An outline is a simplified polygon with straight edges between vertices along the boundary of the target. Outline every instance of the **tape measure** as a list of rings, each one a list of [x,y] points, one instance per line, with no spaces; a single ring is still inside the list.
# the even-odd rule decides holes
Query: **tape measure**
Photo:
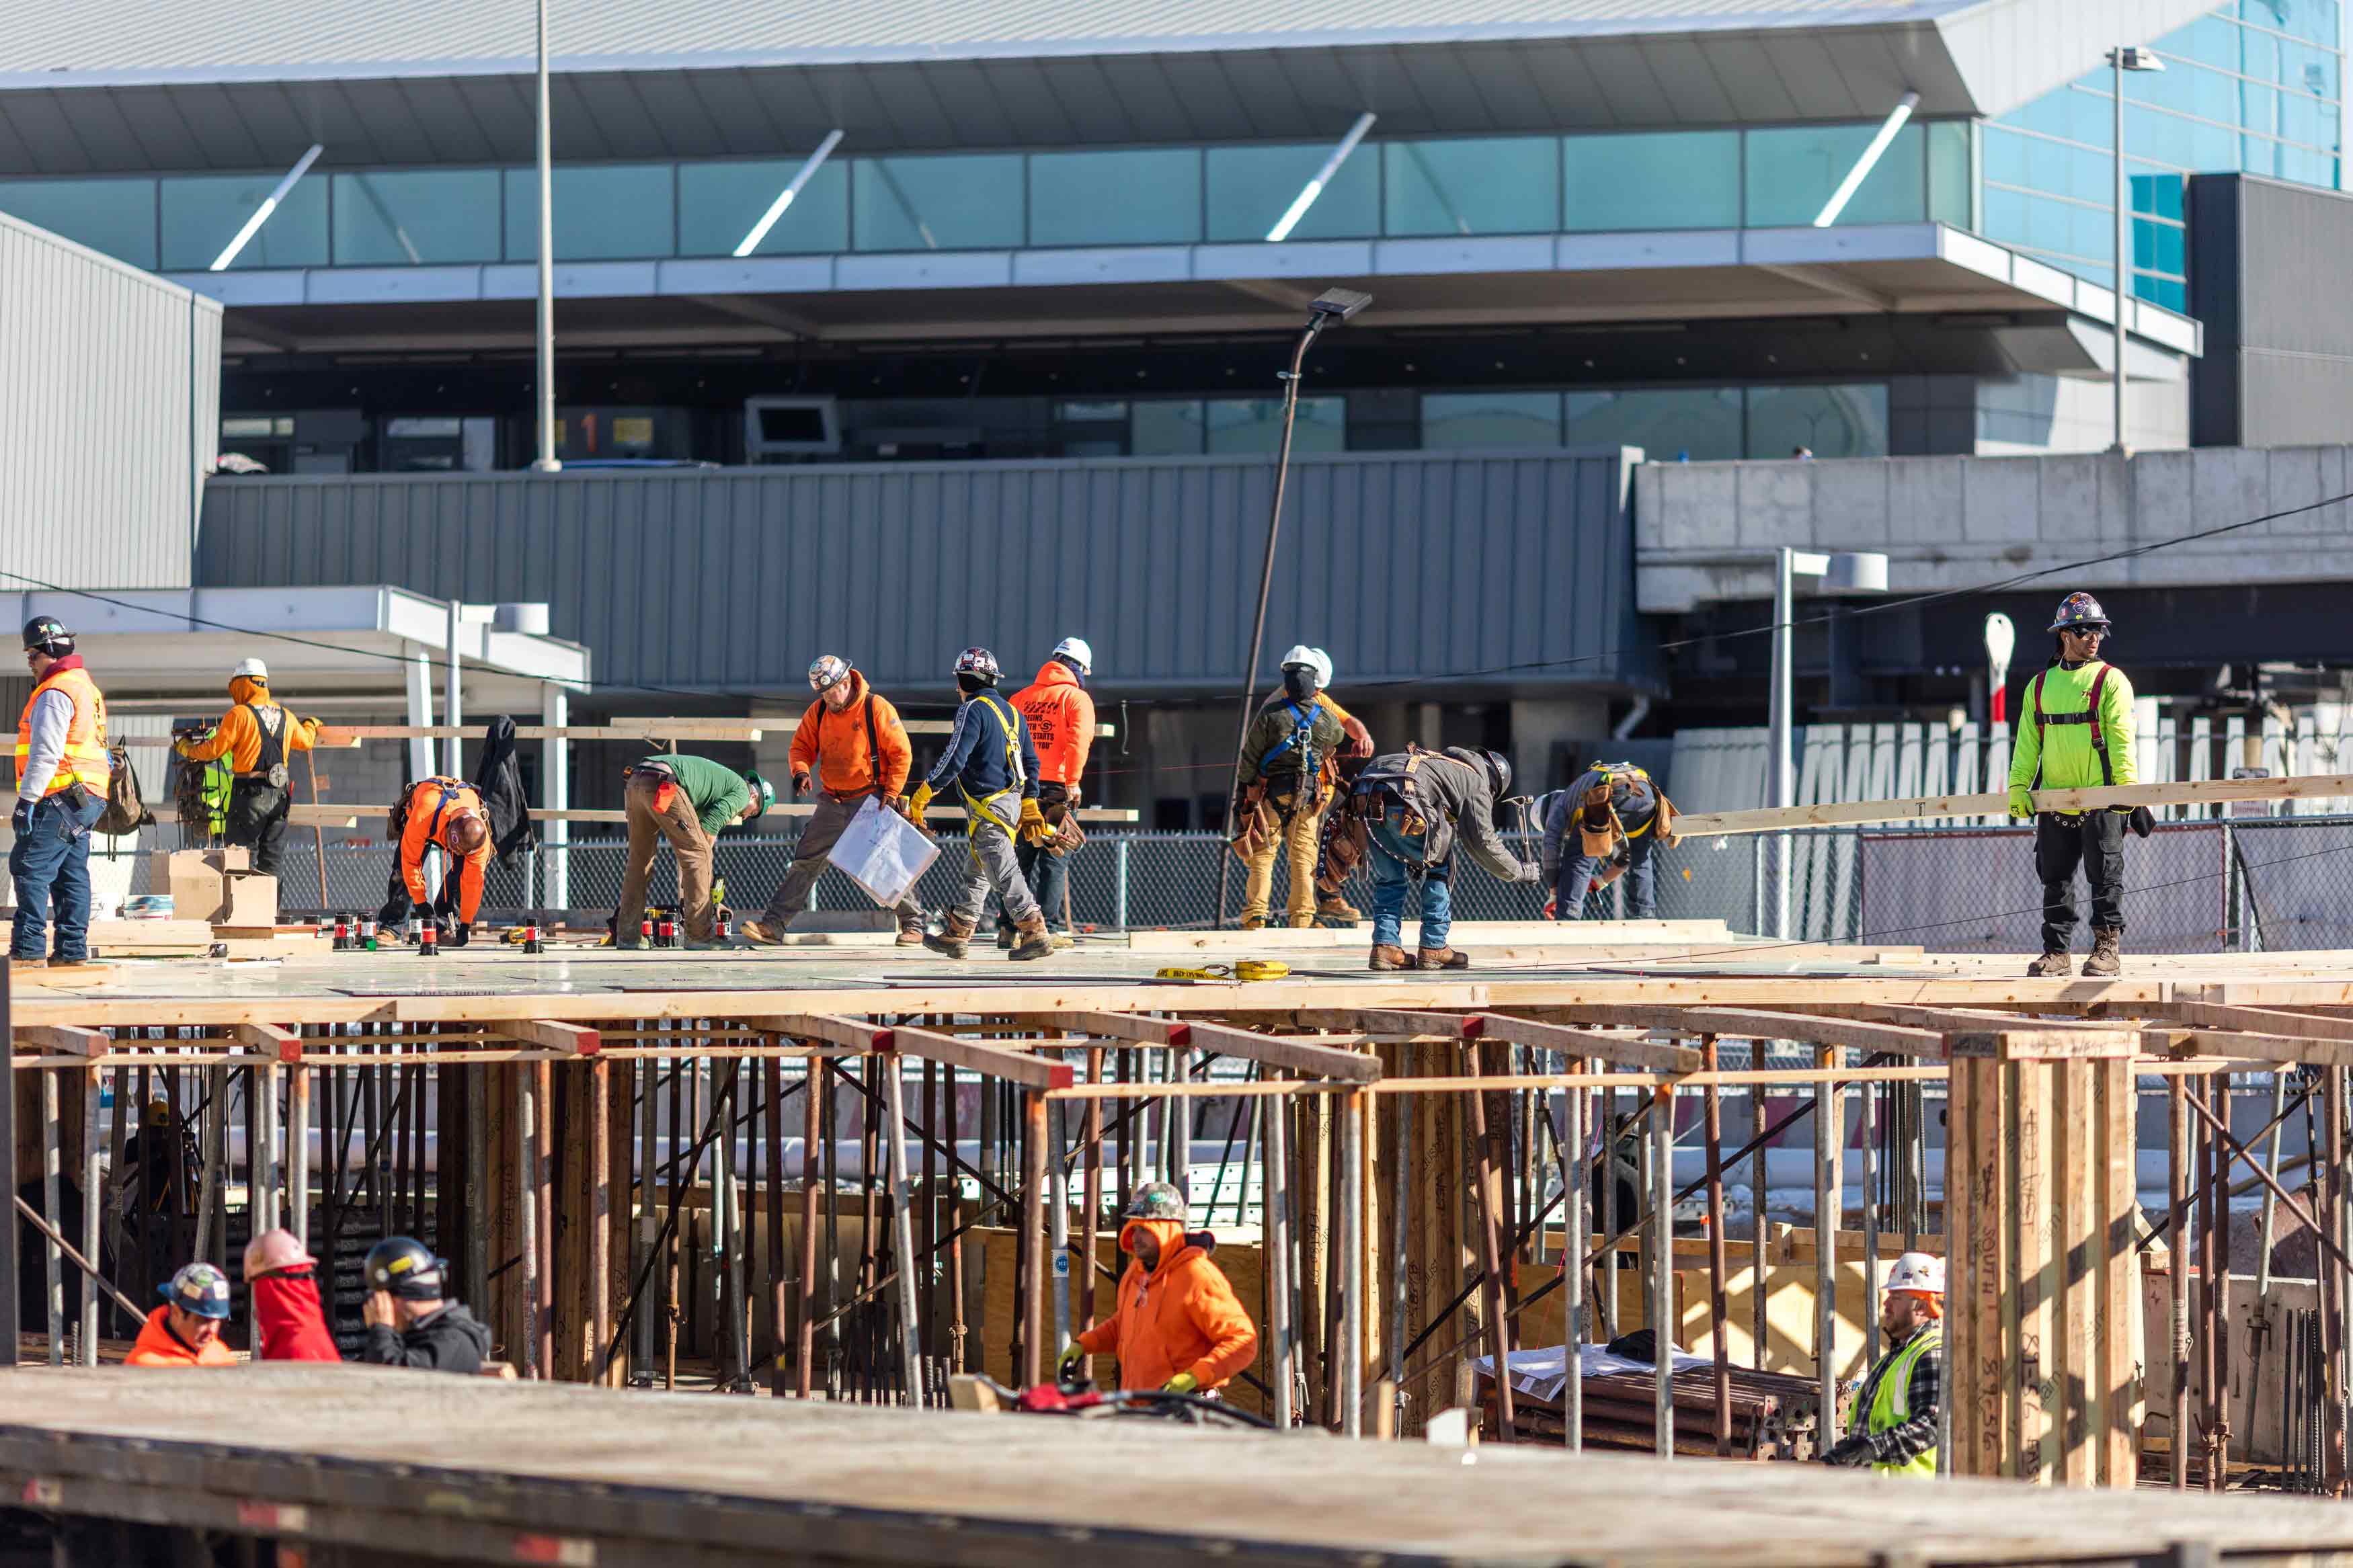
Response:
[[[1229,980],[1247,983],[1284,978],[1291,973],[1289,964],[1279,961],[1244,960],[1231,964],[1216,964],[1197,968],[1172,967],[1156,970],[1155,978],[1166,980]]]

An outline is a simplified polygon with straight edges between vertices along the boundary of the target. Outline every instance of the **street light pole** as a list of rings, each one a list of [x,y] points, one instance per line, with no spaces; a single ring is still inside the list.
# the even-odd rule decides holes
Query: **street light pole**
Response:
[[[536,0],[536,164],[538,253],[537,279],[535,391],[536,456],[532,467],[537,471],[553,472],[562,468],[556,456],[553,300],[552,168],[548,32],[548,0]]]
[[[1824,579],[1823,588],[1833,593],[1860,594],[1884,593],[1887,587],[1887,556],[1878,552],[1822,553],[1783,547],[1776,551],[1768,727],[1772,805],[1784,809],[1794,805],[1797,773],[1793,747],[1793,660],[1794,578],[1802,576]],[[1773,834],[1771,864],[1775,883],[1773,936],[1785,941],[1790,937],[1790,841],[1786,829]]]
[[[2126,452],[2127,325],[2131,310],[2132,272],[2129,191],[2125,161],[2125,76],[2126,72],[2163,72],[2164,65],[2153,53],[2138,47],[2120,47],[2110,49],[2107,58],[2112,68],[2114,187],[2113,194],[2116,265],[2112,385],[2114,411],[2114,451]]]

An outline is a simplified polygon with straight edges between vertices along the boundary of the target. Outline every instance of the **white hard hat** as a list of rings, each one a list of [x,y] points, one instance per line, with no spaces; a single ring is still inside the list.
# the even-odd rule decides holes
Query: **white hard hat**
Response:
[[[1091,645],[1082,637],[1069,636],[1057,644],[1050,653],[1050,658],[1071,659],[1082,674],[1091,674],[1092,658]]]
[[[232,672],[232,679],[246,678],[267,683],[269,675],[265,662],[258,658],[247,658],[239,662]]]
[[[1331,683],[1334,674],[1333,661],[1328,652],[1320,647],[1308,649],[1312,663],[1316,670],[1316,686],[1319,690],[1327,689]]]
[[[1912,1251],[1900,1255],[1891,1268],[1885,1288],[1889,1291],[1905,1290],[1942,1296],[1947,1292],[1945,1260],[1923,1252]]]
[[[1303,666],[1312,668],[1318,668],[1314,650],[1303,645],[1295,645],[1282,657],[1279,668],[1287,668]]]

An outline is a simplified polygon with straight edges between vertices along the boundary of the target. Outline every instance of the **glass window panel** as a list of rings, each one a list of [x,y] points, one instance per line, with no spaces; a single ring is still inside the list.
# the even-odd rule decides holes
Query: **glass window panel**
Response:
[[[2052,150],[2051,145],[1989,122],[1985,128],[1982,140],[1985,176],[1989,181],[2014,186],[2032,185],[2034,160]]]
[[[2054,135],[2072,134],[2073,100],[2078,95],[2063,88],[2024,105],[2003,117],[2002,122],[2017,126],[2024,130]]]
[[[2173,279],[2140,279],[2136,282],[2136,294],[2162,307],[2182,313],[2187,312],[2187,287],[2184,281]]]
[[[284,171],[264,174],[165,178],[161,190],[161,265],[165,271],[207,268],[276,187]],[[293,188],[231,264],[235,269],[323,266],[328,264],[328,180],[308,175]]]
[[[1756,129],[1746,132],[1746,225],[1752,228],[1810,225],[1873,139],[1875,124]],[[1926,215],[1923,128],[1915,122],[1901,129],[1836,221],[1839,226],[1921,220]]]
[[[2196,167],[2198,126],[2194,122],[2178,115],[2137,108],[2129,109],[2126,132],[2127,159],[2142,157],[2179,168]]]
[[[342,174],[332,178],[332,247],[335,265],[394,265],[480,262],[499,259],[501,253],[501,174],[494,169]]]
[[[685,163],[679,167],[679,253],[683,256],[731,256],[791,181],[805,160],[761,161]],[[752,254],[762,256],[833,253],[849,249],[849,161],[835,157],[821,164]]]
[[[1578,135],[1567,138],[1563,148],[1564,212],[1567,229],[1578,232],[1730,227],[1740,225],[1739,136],[1735,131]]]
[[[1757,458],[1786,458],[1801,446],[1820,458],[1885,456],[1888,391],[1884,383],[1858,384],[1749,388],[1746,399],[1746,456]]]
[[[854,246],[860,251],[907,251],[1018,247],[1025,237],[1023,161],[1018,154],[980,154],[859,159],[853,163],[852,205]]]
[[[1652,461],[1728,459],[1742,457],[1743,442],[1741,395],[1737,388],[1704,388],[1575,392],[1567,394],[1567,445],[1573,447],[1641,447]]]
[[[156,267],[156,182],[149,179],[74,180],[47,179],[0,182],[0,211],[134,266],[151,268]]]
[[[2233,68],[2242,75],[2260,81],[2274,83],[2280,81],[2281,53],[2279,40],[2269,34],[2259,30],[2240,28],[2240,58]]]
[[[1384,144],[1384,231],[1391,235],[1468,235],[1550,232],[1559,227],[1559,139],[1548,137],[1396,142]]]
[[[554,258],[560,262],[656,258],[674,255],[674,166],[668,164],[557,166],[553,173]],[[506,170],[506,251],[509,261],[537,260],[536,172],[526,168]]]
[[[1192,242],[1201,237],[1201,155],[1195,148],[1036,153],[1029,159],[1030,213],[1029,243],[1038,246],[1114,245]]]
[[[1983,233],[1989,237],[2006,244],[2024,243],[2028,227],[2027,208],[2030,198],[2015,191],[1989,187],[1983,194]]]
[[[2128,181],[2131,190],[2131,204],[2133,211],[2179,221],[2183,216],[2183,178],[2173,174],[2151,174],[2130,173],[2128,161]]]
[[[2067,138],[2081,144],[2103,150],[2110,148],[2113,136],[2113,102],[2107,73],[2102,72],[2095,93],[2077,90],[2067,92],[2068,113]],[[2128,110],[2135,95],[2128,87],[2126,95]],[[2142,78],[2143,81],[2153,79],[2164,81],[2167,78]]]
[[[1420,401],[1421,447],[1433,449],[1495,447],[1556,447],[1561,444],[1561,395],[1556,392],[1495,392],[1423,395]]]
[[[1205,450],[1205,423],[1203,403],[1199,400],[1159,400],[1135,402],[1131,415],[1130,450],[1134,456],[1198,455]]]
[[[1213,242],[1262,241],[1329,155],[1335,143],[1308,144],[1210,148],[1207,154],[1207,237]],[[1379,146],[1368,143],[1355,150],[1291,233],[1294,240],[1371,237],[1379,234]]]
[[[2332,50],[2318,49],[2298,45],[2283,45],[2279,79],[2284,86],[2305,94],[2329,99],[2336,99],[2339,70],[2337,55]]]
[[[2207,64],[2227,68],[2233,67],[2237,57],[2239,29],[2230,18],[2217,14],[2208,14],[2188,26],[2162,39],[2157,47],[2166,52],[2179,54]]]
[[[2227,127],[2194,122],[2190,127],[2191,153],[2183,166],[2200,170],[2220,171],[2236,168],[2240,153],[2238,134]]]
[[[1968,228],[1972,216],[1971,132],[1967,121],[1939,121],[1926,125],[1930,218],[1958,228]]]
[[[1213,454],[1275,452],[1280,441],[1283,404],[1281,398],[1209,400],[1207,405],[1207,450]],[[1301,397],[1292,442],[1294,454],[1345,450],[1345,399],[1341,396]]]

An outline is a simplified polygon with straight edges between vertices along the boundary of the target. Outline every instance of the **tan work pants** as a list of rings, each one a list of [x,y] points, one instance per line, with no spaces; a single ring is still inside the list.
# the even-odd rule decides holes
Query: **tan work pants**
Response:
[[[659,841],[667,838],[676,858],[681,906],[687,937],[700,941],[711,940],[715,927],[715,907],[712,899],[713,843],[703,832],[683,786],[674,788],[669,810],[657,813],[654,804],[662,777],[642,773],[631,776],[624,791],[628,846],[615,931],[616,942],[634,940],[645,911],[647,892]]]
[[[1270,786],[1266,803],[1281,825],[1281,830],[1248,858],[1243,918],[1266,918],[1271,897],[1274,862],[1279,849],[1287,850],[1289,859],[1288,924],[1301,930],[1313,926],[1318,899],[1314,883],[1322,820],[1330,804],[1328,793],[1311,809],[1294,809],[1298,797],[1280,775]]]

